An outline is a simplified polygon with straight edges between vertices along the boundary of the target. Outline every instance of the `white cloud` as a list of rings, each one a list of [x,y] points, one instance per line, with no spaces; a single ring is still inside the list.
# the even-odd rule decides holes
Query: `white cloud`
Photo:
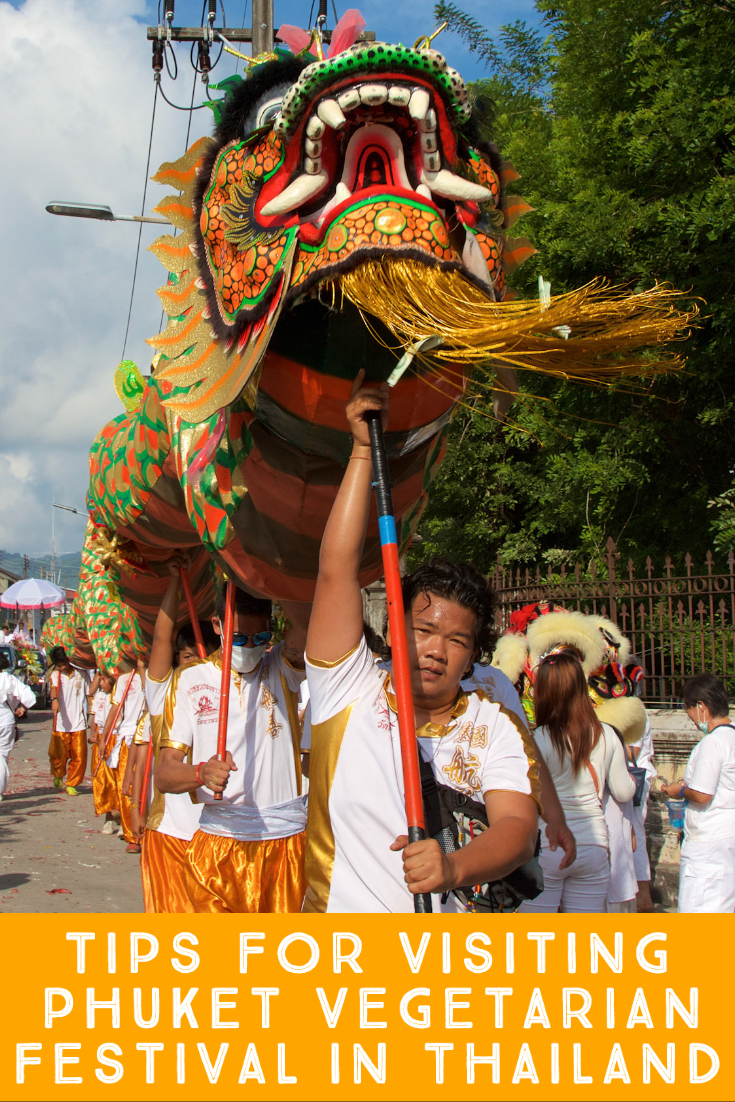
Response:
[[[145,25],[156,22],[156,4],[135,0],[26,0],[18,5],[0,1],[0,41],[3,45],[0,92],[3,109],[3,172],[0,182],[0,279],[3,323],[0,327],[0,546],[22,552],[51,546],[51,500],[83,508],[87,481],[87,456],[90,444],[105,423],[120,412],[112,377],[122,352],[138,230],[136,225],[51,217],[44,207],[52,199],[105,203],[118,213],[138,213],[141,203],[153,97],[150,45],[145,40]],[[127,355],[146,370],[151,351],[143,340],[158,331],[160,308],[155,290],[165,279],[163,268],[145,249],[158,233],[155,226],[145,226]],[[433,2],[374,0],[362,4],[366,19],[379,38],[409,42],[434,28]],[[158,102],[150,171],[183,153],[188,116]],[[81,545],[83,523],[77,516],[56,514],[58,551],[75,550]],[[166,88],[179,104],[189,104],[193,78],[186,51],[179,47],[180,78]],[[480,75],[475,63],[454,37],[446,37],[436,43],[467,76]],[[304,25],[309,13],[305,0],[276,0],[276,21]],[[497,20],[497,6],[489,0],[473,0],[459,5],[490,25]],[[201,0],[177,0],[176,24],[198,24]],[[210,111],[194,112],[190,141],[211,128]],[[525,15],[532,0],[510,0],[503,12],[503,20]],[[239,27],[243,12],[242,0],[229,0],[228,24]],[[147,203],[148,212],[166,192],[151,183]],[[217,68],[217,79],[234,69],[232,58]]]

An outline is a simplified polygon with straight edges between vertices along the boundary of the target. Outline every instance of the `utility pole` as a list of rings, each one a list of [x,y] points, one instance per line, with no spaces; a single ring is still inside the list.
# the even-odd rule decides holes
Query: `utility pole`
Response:
[[[273,46],[273,0],[252,0],[252,52],[254,57],[264,52],[272,50]]]

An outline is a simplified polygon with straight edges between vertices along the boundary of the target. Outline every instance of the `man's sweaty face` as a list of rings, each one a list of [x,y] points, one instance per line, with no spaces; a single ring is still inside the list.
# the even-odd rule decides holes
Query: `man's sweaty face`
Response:
[[[476,617],[474,613],[452,601],[433,594],[417,594],[406,616],[409,657],[412,674],[413,696],[445,704],[457,694],[461,680],[472,664],[475,654]]]

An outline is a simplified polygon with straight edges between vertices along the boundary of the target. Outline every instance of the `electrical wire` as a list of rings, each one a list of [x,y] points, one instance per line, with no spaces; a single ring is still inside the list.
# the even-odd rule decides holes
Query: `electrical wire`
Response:
[[[155,83],[150,132],[142,203],[141,208],[141,216],[145,215],[145,208],[150,167],[152,146],[156,114],[157,98],[160,87],[159,83]],[[139,223],[139,229],[132,285],[121,361],[125,359],[125,355],[129,333],[140,253],[143,223]]]
[[[248,0],[245,0],[243,8],[243,15],[241,23],[241,30],[244,29],[248,2]],[[239,64],[241,59],[239,57],[236,59],[235,74],[236,76],[238,72]]]

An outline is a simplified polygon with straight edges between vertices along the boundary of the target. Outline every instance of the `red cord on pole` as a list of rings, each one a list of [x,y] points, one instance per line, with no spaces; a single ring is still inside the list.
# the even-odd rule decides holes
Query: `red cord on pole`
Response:
[[[202,636],[197,612],[194,600],[187,568],[182,565],[179,569],[182,586],[189,611],[189,616],[195,639],[197,651],[201,660],[206,660],[207,656]]]
[[[232,581],[228,579],[226,589],[226,606],[224,624],[221,625],[222,631],[222,644],[221,648],[222,668],[217,747],[217,756],[219,761],[226,761],[226,744],[228,720],[233,631],[234,627],[235,586]],[[222,793],[214,793],[214,801],[222,801]]]
[[[383,544],[382,549],[393,665],[393,685],[395,690],[403,772],[406,810],[408,827],[417,827],[423,830],[425,825],[417,744],[415,734],[415,723],[404,609],[402,596],[398,549],[395,543]]]

